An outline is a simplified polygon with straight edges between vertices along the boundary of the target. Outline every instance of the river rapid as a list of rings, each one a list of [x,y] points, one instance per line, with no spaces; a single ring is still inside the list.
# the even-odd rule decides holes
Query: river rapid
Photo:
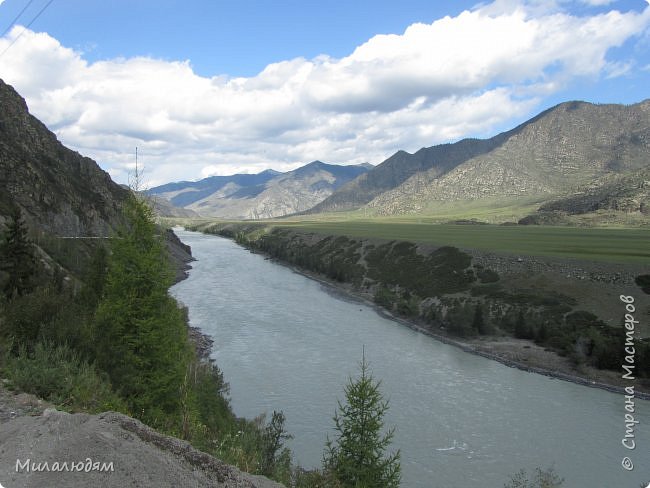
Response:
[[[650,480],[650,402],[634,399],[634,433],[637,448],[629,451],[620,442],[625,435],[625,396],[522,371],[460,350],[379,315],[373,308],[347,298],[329,287],[246,250],[228,240],[215,236],[176,230],[182,241],[191,246],[196,260],[188,278],[173,287],[171,293],[189,308],[190,323],[214,339],[213,356],[229,384],[235,414],[252,418],[263,412],[282,410],[287,417],[286,428],[294,437],[289,443],[296,461],[306,467],[320,467],[326,436],[334,437],[332,418],[349,377],[358,374],[363,347],[374,377],[381,380],[381,390],[390,403],[385,423],[396,428],[393,447],[401,449],[402,487],[436,488],[502,487],[514,472],[552,466],[565,480],[565,488],[636,488]],[[635,468],[627,472],[621,464],[624,457],[629,457]]]

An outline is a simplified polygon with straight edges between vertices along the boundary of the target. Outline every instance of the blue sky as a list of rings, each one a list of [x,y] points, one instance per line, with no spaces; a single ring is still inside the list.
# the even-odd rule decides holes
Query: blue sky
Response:
[[[498,0],[494,2],[368,1],[193,1],[157,0],[94,2],[78,0],[54,0],[28,30],[23,29],[49,0],[33,0],[18,22],[0,41],[0,77],[24,95],[32,112],[50,127],[65,144],[97,160],[117,181],[126,181],[136,145],[146,165],[149,184],[238,172],[256,172],[269,168],[288,170],[315,159],[341,164],[368,162],[378,163],[399,149],[410,150],[471,136],[490,137],[561,101],[580,99],[601,103],[633,103],[650,97],[650,9],[647,1],[569,0]],[[0,0],[0,28],[3,32],[29,0]]]

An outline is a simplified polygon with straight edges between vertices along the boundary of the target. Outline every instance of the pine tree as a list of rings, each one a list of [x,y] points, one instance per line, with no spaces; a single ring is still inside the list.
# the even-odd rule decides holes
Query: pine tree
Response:
[[[108,273],[95,319],[96,353],[98,365],[109,374],[112,383],[127,401],[133,414],[154,425],[157,420],[180,411],[180,393],[190,355],[187,330],[182,313],[174,299],[168,295],[167,291],[172,282],[172,274],[162,238],[157,231],[151,208],[133,195],[125,205],[125,215],[128,223],[111,242],[111,255],[109,259]]]
[[[394,428],[382,435],[384,425],[383,418],[388,409],[388,402],[384,400],[380,390],[380,382],[374,382],[364,355],[361,365],[361,376],[354,381],[351,377],[345,389],[346,405],[340,403],[334,419],[337,438],[334,444],[328,439],[323,462],[325,471],[344,487],[365,488],[390,488],[399,486],[400,478],[400,451],[384,455],[393,438]]]
[[[32,243],[28,240],[26,224],[23,219],[19,208],[15,207],[8,223],[5,238],[2,244],[0,253],[2,270],[8,273],[8,279],[4,286],[4,294],[8,299],[12,299],[30,292],[33,288],[34,275],[36,271],[36,260]]]

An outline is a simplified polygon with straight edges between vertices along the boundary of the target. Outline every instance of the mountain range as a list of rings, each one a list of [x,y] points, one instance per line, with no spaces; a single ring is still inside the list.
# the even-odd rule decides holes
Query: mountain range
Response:
[[[283,173],[268,169],[258,174],[239,174],[228,176],[213,176],[194,182],[186,181],[159,186],[148,190],[149,195],[168,200],[172,205],[193,211],[202,216],[218,217],[233,219],[259,219],[285,216],[309,209],[323,200],[340,187],[357,177],[367,172],[372,166],[367,164],[343,166],[324,163],[320,161],[314,161],[295,170]]]
[[[604,210],[650,214],[650,99],[633,105],[597,104],[575,101],[563,103],[544,111],[521,125],[488,139],[468,139],[421,149],[414,153],[399,151],[376,166],[335,166],[316,161],[294,171],[282,174],[270,170],[254,175],[217,176],[194,182],[173,183],[152,189],[150,193],[168,200],[175,206],[192,210],[202,215],[236,219],[253,219],[284,216],[294,213],[311,214],[357,210],[363,208],[368,215],[432,215],[444,205],[522,205],[535,202],[540,213],[557,212],[571,215]]]
[[[633,105],[599,105],[583,102],[566,102],[551,108],[513,129],[486,140],[465,139],[453,144],[445,144],[422,149],[412,155],[401,150],[370,171],[347,184],[309,211],[311,213],[357,209],[364,206],[379,215],[435,213],[437,207],[448,202],[473,202],[491,199],[516,201],[533,199],[542,203],[588,195],[593,199],[607,200],[607,195],[615,190],[628,202],[622,206],[629,211],[647,210],[648,204],[647,179],[642,178],[650,166],[650,99]],[[626,175],[633,180],[637,172],[637,186],[646,191],[637,191],[634,197],[620,187]],[[615,208],[618,204],[610,202],[608,207]],[[556,208],[571,211],[556,203]]]

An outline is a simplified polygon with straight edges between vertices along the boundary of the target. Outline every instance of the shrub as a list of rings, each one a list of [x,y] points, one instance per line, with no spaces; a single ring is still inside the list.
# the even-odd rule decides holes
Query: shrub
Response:
[[[477,276],[481,283],[493,283],[499,281],[500,278],[497,272],[489,269],[482,269],[477,271]]]
[[[644,275],[640,275],[635,278],[635,282],[640,288],[641,286],[642,291],[647,294],[650,294],[650,274],[646,274]]]
[[[31,393],[70,411],[82,411],[94,413],[107,410],[126,411],[124,403],[112,390],[107,378],[101,374],[90,364],[80,359],[78,354],[66,346],[57,346],[50,342],[40,342],[35,345],[33,352],[29,353],[23,346],[17,356],[8,358],[4,371],[14,387],[26,392]]]

